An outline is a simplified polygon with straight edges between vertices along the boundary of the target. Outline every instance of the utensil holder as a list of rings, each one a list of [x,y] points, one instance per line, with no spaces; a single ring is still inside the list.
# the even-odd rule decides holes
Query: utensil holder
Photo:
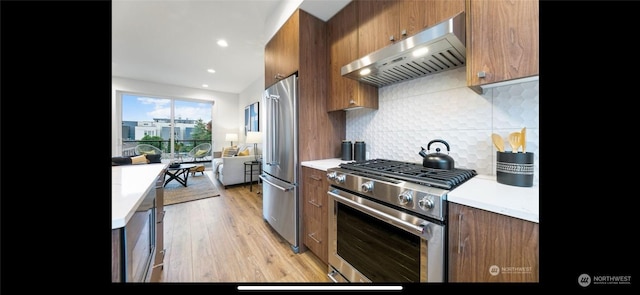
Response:
[[[496,157],[497,161],[496,170],[497,182],[508,185],[524,187],[529,187],[533,186],[534,155],[535,154],[529,152],[523,153],[519,152],[515,153],[511,152],[498,152]]]

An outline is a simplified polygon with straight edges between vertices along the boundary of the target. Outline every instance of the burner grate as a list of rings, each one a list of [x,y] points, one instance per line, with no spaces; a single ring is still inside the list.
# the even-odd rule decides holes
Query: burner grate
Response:
[[[340,168],[376,175],[394,178],[403,180],[419,184],[449,189],[455,188],[477,174],[475,170],[457,168],[450,170],[443,170],[424,167],[420,164],[381,159],[374,159],[361,162],[347,163],[340,164]]]

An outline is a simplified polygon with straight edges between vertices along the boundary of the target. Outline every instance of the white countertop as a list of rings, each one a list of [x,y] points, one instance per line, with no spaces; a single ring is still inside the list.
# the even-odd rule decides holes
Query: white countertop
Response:
[[[534,222],[539,224],[539,186],[527,187],[521,187],[502,184],[497,182],[495,176],[485,175],[477,175],[448,193],[447,197],[448,201],[493,212]]]
[[[485,175],[477,175],[448,193],[447,197],[448,201],[513,217],[537,223],[539,222],[539,186],[527,187],[521,187],[502,184],[497,182],[495,176]],[[325,171],[329,168],[338,167],[339,164],[352,161],[344,161],[338,158],[328,159],[301,162],[301,165]]]
[[[142,201],[147,193],[155,187],[155,181],[157,177],[168,164],[158,163],[156,164],[149,164],[112,166],[112,229],[124,227],[133,214],[135,210]]]
[[[311,161],[307,161],[301,162],[301,165],[304,166],[321,170],[326,171],[327,171],[328,168],[337,167],[342,163],[354,162],[352,161],[348,161],[342,160],[339,158],[332,158],[330,159],[317,160]]]

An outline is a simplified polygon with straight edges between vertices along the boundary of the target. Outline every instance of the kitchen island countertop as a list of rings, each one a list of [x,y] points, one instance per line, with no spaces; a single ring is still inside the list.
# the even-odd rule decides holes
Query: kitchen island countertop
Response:
[[[155,187],[155,181],[160,174],[167,166],[168,164],[158,163],[156,164],[149,164],[112,166],[112,229],[120,228],[124,227],[133,214],[135,210],[142,201],[147,193]]]
[[[501,184],[496,181],[496,176],[488,175],[477,175],[448,193],[447,197],[448,201],[513,217],[537,223],[539,222],[539,186],[527,187],[520,187]],[[325,171],[329,168],[338,167],[339,164],[353,161],[344,161],[339,158],[327,159],[301,162],[301,165]]]

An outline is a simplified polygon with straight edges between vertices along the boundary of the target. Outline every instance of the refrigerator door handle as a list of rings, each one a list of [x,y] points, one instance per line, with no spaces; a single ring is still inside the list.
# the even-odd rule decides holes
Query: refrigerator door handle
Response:
[[[268,130],[272,130],[268,139],[267,145],[270,145],[270,152],[271,153],[267,154],[266,165],[272,166],[276,166],[278,164],[273,160],[277,158],[276,157],[278,132],[277,124],[278,120],[278,105],[279,95],[273,94],[268,94],[267,96],[268,102],[270,105],[269,123]]]
[[[278,151],[279,130],[278,126],[279,118],[278,119],[279,113],[279,96],[274,96],[272,100],[273,101],[273,105],[272,109],[273,113],[272,117],[274,129],[273,127],[272,131],[273,129],[272,135],[273,139],[272,140],[272,156],[271,165],[277,166],[278,163],[276,162],[277,156],[276,152]]]
[[[295,187],[287,188],[283,187],[270,181],[265,177],[262,176],[264,175],[260,175],[259,178],[263,181],[283,191],[283,192],[287,192],[293,189]]]

